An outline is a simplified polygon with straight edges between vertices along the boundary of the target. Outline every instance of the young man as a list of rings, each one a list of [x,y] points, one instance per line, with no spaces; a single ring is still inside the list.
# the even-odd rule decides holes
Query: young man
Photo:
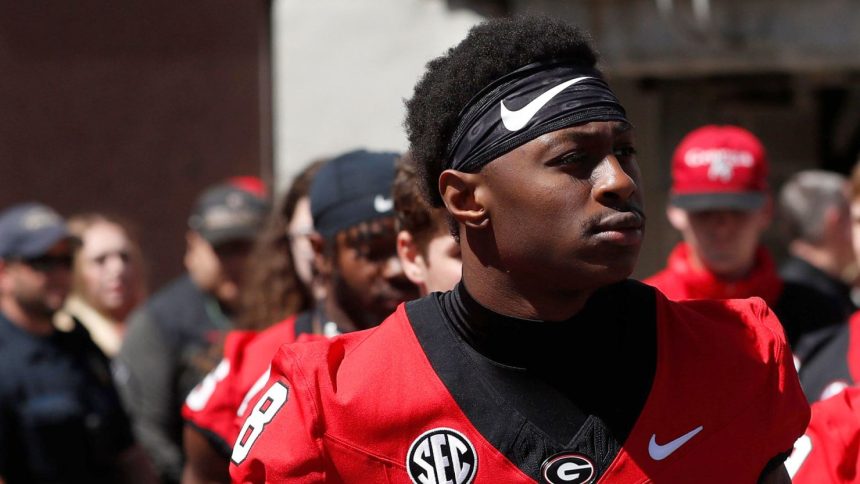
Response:
[[[397,170],[392,192],[399,228],[397,239],[397,251],[406,275],[418,288],[421,296],[438,291],[449,291],[460,281],[462,270],[459,244],[451,235],[447,219],[447,211],[441,207],[430,207],[421,191],[420,181],[414,159],[408,152],[397,161]]]
[[[583,33],[559,21],[540,18],[495,19],[475,27],[462,43],[431,63],[408,104],[407,127],[412,150],[434,207],[444,204],[455,223],[463,261],[463,279],[453,291],[432,294],[404,305],[376,329],[281,349],[273,361],[269,385],[245,422],[232,454],[231,476],[238,482],[588,482],[726,482],[774,481],[784,473],[781,460],[808,421],[808,410],[778,323],[761,300],[671,302],[652,288],[626,279],[635,265],[645,226],[632,131],[622,107],[595,67],[596,57]]]
[[[228,466],[230,452],[238,434],[249,400],[256,396],[268,379],[269,364],[278,347],[286,343],[324,337],[377,325],[398,303],[416,296],[416,289],[407,281],[395,252],[395,225],[391,192],[396,154],[364,151],[352,151],[328,161],[314,177],[309,193],[314,226],[321,236],[313,236],[317,254],[316,266],[327,298],[318,302],[316,309],[287,319],[259,333],[248,331],[231,332],[225,344],[224,359],[189,395],[183,408],[187,459],[183,482],[229,482]],[[353,183],[359,176],[362,183]]]
[[[55,329],[52,317],[62,306],[71,286],[72,240],[61,217],[48,207],[34,203],[25,203],[9,208],[0,214],[0,481],[9,484],[35,482],[145,482],[150,473],[142,454],[133,442],[130,425],[111,381],[108,360],[95,345],[82,325],[76,322],[68,332]]]
[[[768,193],[767,182],[768,163],[764,147],[752,133],[740,127],[708,125],[697,129],[685,136],[676,149],[672,162],[672,189],[667,215],[673,227],[681,233],[682,239],[669,256],[667,268],[643,281],[657,288],[671,299],[714,299],[760,297],[772,307],[782,324],[789,342],[794,346],[801,335],[827,325],[842,322],[842,311],[833,300],[813,288],[782,280],[771,256],[760,241],[772,218],[772,201]],[[796,355],[802,362],[807,356],[802,348],[796,347]]]
[[[183,464],[181,405],[188,392],[219,362],[222,337],[232,326],[246,261],[254,240],[269,209],[261,180],[251,177],[239,177],[209,188],[200,195],[188,220],[187,247],[184,260],[187,273],[160,289],[129,317],[127,333],[116,359],[115,376],[120,394],[132,418],[136,437],[148,453],[163,482],[180,482]]]

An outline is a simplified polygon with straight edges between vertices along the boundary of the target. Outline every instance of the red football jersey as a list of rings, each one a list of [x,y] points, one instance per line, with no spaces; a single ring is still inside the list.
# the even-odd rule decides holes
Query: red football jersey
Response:
[[[529,425],[518,412],[507,409],[504,397],[487,390],[468,365],[444,321],[417,318],[419,304],[427,305],[429,297],[402,306],[378,328],[338,337],[328,341],[282,347],[273,361],[270,382],[243,425],[231,458],[231,474],[235,482],[387,482],[391,483],[548,482],[595,482],[597,466],[588,455],[556,451],[534,431],[524,440]],[[801,389],[779,323],[761,299],[671,302],[657,292],[657,367],[650,393],[634,427],[598,482],[755,482],[769,461],[790,449],[809,421],[809,408]],[[455,387],[473,395],[465,397]]]
[[[242,421],[238,420],[238,412],[244,399],[250,400],[249,393],[255,383],[267,374],[270,362],[279,347],[283,344],[296,341],[295,317],[290,317],[285,320],[272,326],[261,332],[245,331],[230,331],[225,341],[224,356],[220,364],[201,381],[188,396],[182,409],[182,415],[185,421],[199,430],[218,448],[228,455],[237,436]],[[302,334],[297,340],[313,339],[313,335]],[[262,389],[267,377],[259,383],[257,390]]]
[[[812,419],[806,432],[795,444],[794,451],[785,464],[794,482],[799,484],[860,483],[860,416],[860,388],[852,387],[828,399],[815,403],[812,407]]]

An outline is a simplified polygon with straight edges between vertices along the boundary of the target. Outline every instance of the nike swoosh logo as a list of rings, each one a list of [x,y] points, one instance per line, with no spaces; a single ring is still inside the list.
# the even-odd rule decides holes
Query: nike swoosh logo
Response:
[[[683,435],[663,445],[656,444],[656,434],[652,434],[648,447],[648,451],[651,458],[658,461],[665,459],[686,443],[701,431],[703,430],[703,426],[699,426]]]
[[[374,208],[377,212],[382,213],[387,212],[393,209],[394,202],[392,198],[386,198],[381,195],[377,195],[374,199]]]
[[[501,118],[504,126],[510,131],[517,131],[523,128],[546,103],[566,88],[583,80],[592,78],[586,76],[568,80],[550,89],[531,101],[527,105],[516,111],[511,111],[505,106],[504,101],[500,101],[501,111]]]

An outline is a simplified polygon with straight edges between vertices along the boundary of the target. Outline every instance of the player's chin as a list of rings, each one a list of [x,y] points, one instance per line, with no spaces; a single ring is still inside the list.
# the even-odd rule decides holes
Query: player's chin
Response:
[[[608,283],[620,281],[629,277],[632,273],[638,261],[640,245],[633,246],[601,246],[590,259],[591,266],[595,277]]]

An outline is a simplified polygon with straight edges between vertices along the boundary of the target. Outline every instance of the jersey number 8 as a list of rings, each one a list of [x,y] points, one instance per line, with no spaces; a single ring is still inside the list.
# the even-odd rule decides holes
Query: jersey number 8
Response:
[[[237,465],[242,463],[246,458],[253,445],[264,429],[267,424],[271,422],[278,412],[287,401],[289,390],[287,386],[279,382],[275,382],[258,401],[252,412],[246,420],[239,434],[239,438],[235,443],[231,459]]]

